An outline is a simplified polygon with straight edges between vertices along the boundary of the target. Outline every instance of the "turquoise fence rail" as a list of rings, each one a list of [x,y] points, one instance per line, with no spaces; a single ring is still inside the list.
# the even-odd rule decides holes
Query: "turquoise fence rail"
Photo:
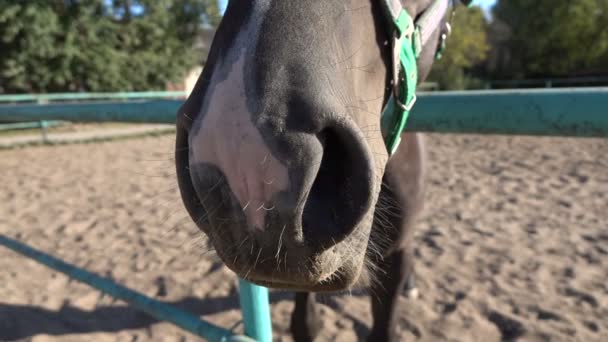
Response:
[[[29,129],[40,129],[41,135],[41,141],[44,143],[48,143],[49,140],[48,135],[48,128],[61,126],[69,123],[65,121],[50,121],[42,120],[37,122],[23,122],[3,123],[0,120],[0,132]]]
[[[271,341],[269,330],[260,325],[253,328],[250,336],[237,335],[230,331],[207,322],[192,314],[146,296],[115,283],[108,279],[82,269],[28,246],[18,241],[0,234],[0,244],[14,251],[30,258],[48,267],[63,273],[79,281],[89,285],[113,297],[124,301],[138,309],[160,320],[171,322],[183,329],[210,341],[225,342],[238,342]],[[247,284],[241,284],[241,292],[245,291],[245,297],[250,299],[252,292],[259,291],[258,287]],[[260,305],[255,300],[261,296],[253,299],[251,304],[257,304],[262,307],[268,307],[268,298],[266,293],[266,305]],[[252,311],[254,315],[259,314]],[[271,324],[268,317],[268,324]]]
[[[477,91],[471,92],[440,92],[420,94],[418,101],[411,114],[407,127],[408,131],[447,133],[464,133],[590,137],[608,137],[608,87],[604,88],[568,88],[533,90],[529,89]],[[38,105],[32,104],[0,105],[0,121],[23,121],[60,120],[86,122],[108,121],[150,123],[175,123],[175,112],[184,100],[155,100],[148,101],[60,104]]]
[[[121,100],[170,98],[185,98],[188,94],[184,91],[148,91],[146,92],[123,92],[101,93],[60,93],[38,94],[10,94],[0,95],[0,103],[21,102],[38,102],[65,101],[107,100]]]
[[[419,102],[413,109],[407,130],[425,132],[491,134],[576,137],[608,137],[608,87],[601,88],[569,88],[532,90],[528,89],[493,91],[459,92],[443,92],[429,93],[419,97]]]
[[[608,77],[604,76],[589,77],[580,77],[558,78],[531,79],[517,80],[491,80],[486,82],[486,87],[491,88],[499,89],[502,88],[536,88],[541,87],[550,88],[555,87],[596,86],[604,86],[608,85]]]
[[[0,124],[0,131],[16,130],[31,129],[37,129],[37,128],[41,129],[45,127],[52,127],[61,126],[67,123],[64,121],[40,121],[38,122],[22,122],[14,123]]]

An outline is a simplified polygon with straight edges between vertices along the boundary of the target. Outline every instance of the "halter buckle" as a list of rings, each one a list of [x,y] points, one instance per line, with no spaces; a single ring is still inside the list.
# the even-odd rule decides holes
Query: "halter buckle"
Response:
[[[415,104],[417,100],[417,97],[415,93],[414,93],[412,98],[409,103],[408,105],[404,104],[397,98],[394,99],[394,100],[396,104],[401,110],[409,112],[413,107]]]

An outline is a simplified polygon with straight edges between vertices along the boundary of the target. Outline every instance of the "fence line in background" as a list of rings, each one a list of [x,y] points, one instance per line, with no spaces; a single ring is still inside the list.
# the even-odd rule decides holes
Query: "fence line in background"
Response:
[[[0,123],[0,131],[16,130],[31,129],[35,129],[39,128],[60,126],[68,123],[64,121],[40,121],[38,122],[29,122],[7,123],[4,124]]]
[[[486,88],[500,88],[541,87],[549,88],[556,87],[571,87],[576,85],[581,86],[581,85],[588,86],[604,86],[608,85],[608,77],[596,76],[592,76],[588,77],[553,78],[539,79],[508,80],[491,80],[486,82]]]
[[[188,94],[184,91],[147,91],[145,92],[122,92],[100,93],[60,93],[38,94],[6,94],[0,95],[0,103],[36,102],[43,104],[52,101],[66,101],[101,100],[121,100],[144,99],[173,98],[185,98]]]
[[[551,136],[608,137],[608,87],[602,88],[582,88],[495,90],[458,92],[438,92],[420,93],[417,104],[412,111],[405,130],[421,132],[499,134]],[[90,103],[56,104],[40,105],[34,104],[0,105],[0,121],[21,121],[62,120],[78,122],[106,122],[175,123],[175,113],[184,100],[161,100],[145,101]]]

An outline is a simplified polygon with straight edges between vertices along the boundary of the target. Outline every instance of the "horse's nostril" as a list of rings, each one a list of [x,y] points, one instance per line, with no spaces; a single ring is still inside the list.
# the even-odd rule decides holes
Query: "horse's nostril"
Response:
[[[327,248],[341,241],[352,232],[369,208],[371,192],[370,161],[367,156],[360,148],[361,144],[353,132],[348,132],[346,128],[326,128],[318,135],[323,147],[323,154],[319,170],[308,195],[304,208],[302,219],[302,226],[304,239],[309,245]]]

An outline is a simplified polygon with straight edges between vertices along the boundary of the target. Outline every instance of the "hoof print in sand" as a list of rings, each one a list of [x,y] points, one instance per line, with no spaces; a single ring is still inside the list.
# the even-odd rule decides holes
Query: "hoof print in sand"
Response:
[[[522,336],[526,333],[526,329],[522,323],[506,315],[496,311],[488,311],[487,316],[488,320],[495,324],[499,330],[502,336],[503,341],[508,340],[506,341],[514,340]]]

